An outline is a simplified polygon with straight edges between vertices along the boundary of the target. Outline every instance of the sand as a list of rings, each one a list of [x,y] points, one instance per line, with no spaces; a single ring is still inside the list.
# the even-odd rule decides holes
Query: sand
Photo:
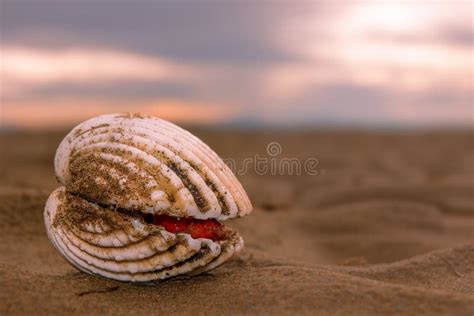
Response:
[[[238,167],[247,158],[274,158],[278,166],[280,158],[317,159],[317,174],[271,174],[271,170],[262,173],[252,167],[238,176],[251,197],[255,210],[250,216],[233,221],[229,225],[239,229],[247,244],[241,255],[210,273],[191,278],[181,277],[146,286],[116,282],[78,272],[59,256],[47,239],[43,225],[42,211],[48,194],[56,187],[52,164],[55,150],[64,133],[1,134],[0,216],[0,315],[47,314],[112,315],[135,314],[187,314],[200,315],[247,314],[378,315],[385,314],[408,315],[474,315],[474,141],[471,133],[453,132],[414,133],[308,132],[265,133],[198,130],[197,135],[210,144],[222,157],[235,159]],[[266,147],[269,142],[279,142],[282,151],[279,155],[267,156]]]

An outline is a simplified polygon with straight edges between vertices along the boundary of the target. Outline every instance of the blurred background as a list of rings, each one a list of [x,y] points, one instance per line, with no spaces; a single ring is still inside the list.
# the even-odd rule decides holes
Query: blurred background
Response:
[[[100,113],[123,111],[149,113],[181,124],[224,126],[248,128],[329,127],[382,129],[391,128],[462,128],[473,124],[473,3],[469,1],[303,1],[258,3],[243,1],[223,3],[216,1],[104,1],[1,0],[1,129],[63,128]]]
[[[188,292],[212,294],[215,308],[232,308],[217,314],[280,314],[303,314],[315,310],[323,314],[434,314],[471,315],[474,278],[474,216],[473,2],[460,0],[388,1],[265,1],[43,0],[0,0],[0,50],[1,54],[0,109],[0,275],[8,294],[0,303],[1,316],[3,300],[12,308],[10,314],[54,314],[57,309],[79,313],[139,311],[175,315],[182,306],[193,311],[199,310],[200,297],[189,298]],[[164,118],[190,129],[232,167],[255,207],[252,215],[229,223],[245,237],[245,248],[240,258],[226,264],[221,272],[191,284],[186,279],[142,291],[124,284],[114,293],[77,298],[78,288],[103,288],[107,284],[76,274],[56,253],[45,235],[42,213],[47,197],[58,185],[54,170],[54,156],[59,143],[74,124],[104,112],[142,112]]]

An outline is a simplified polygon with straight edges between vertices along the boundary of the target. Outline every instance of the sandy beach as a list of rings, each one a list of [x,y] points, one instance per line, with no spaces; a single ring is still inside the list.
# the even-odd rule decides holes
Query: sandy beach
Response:
[[[213,148],[221,157],[234,159],[238,176],[253,202],[254,210],[250,216],[229,222],[245,237],[245,248],[240,255],[212,272],[195,277],[179,277],[151,285],[121,283],[81,273],[69,265],[50,244],[43,225],[43,208],[49,193],[57,186],[53,168],[54,153],[65,132],[43,133],[1,133],[0,217],[0,315],[63,314],[92,315],[165,314],[220,315],[274,314],[299,315],[474,315],[474,139],[471,132],[406,132],[402,133],[352,132],[249,132],[194,130],[196,134]],[[278,166],[284,158],[300,162],[313,161],[312,172],[271,172],[272,160]],[[255,157],[266,158],[268,170],[256,170]],[[269,153],[266,146],[276,142],[279,151]],[[244,161],[251,161],[243,171]]]

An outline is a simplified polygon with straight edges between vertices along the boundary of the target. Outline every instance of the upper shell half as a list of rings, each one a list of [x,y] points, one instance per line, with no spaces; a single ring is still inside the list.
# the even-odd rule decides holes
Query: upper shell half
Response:
[[[116,206],[120,208],[139,210],[143,212],[165,214],[173,216],[190,216],[200,219],[215,218],[221,220],[248,214],[253,208],[241,185],[227,165],[205,144],[192,134],[173,124],[155,117],[125,114],[110,114],[97,117],[84,122],[73,129],[60,144],[55,157],[55,169],[57,178],[68,190],[96,203]]]

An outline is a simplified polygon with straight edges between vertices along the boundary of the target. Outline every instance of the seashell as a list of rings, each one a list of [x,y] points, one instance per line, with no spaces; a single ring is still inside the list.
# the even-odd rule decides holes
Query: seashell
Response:
[[[60,254],[78,269],[88,273],[123,281],[147,282],[166,278],[181,274],[198,274],[217,267],[243,248],[243,241],[237,232],[223,225],[219,221],[246,215],[252,211],[252,205],[245,191],[230,169],[209,147],[192,134],[173,124],[158,118],[133,114],[109,114],[93,118],[78,125],[64,138],[56,152],[55,161],[55,173],[61,186],[51,193],[46,204],[44,214],[46,230],[51,241]]]

